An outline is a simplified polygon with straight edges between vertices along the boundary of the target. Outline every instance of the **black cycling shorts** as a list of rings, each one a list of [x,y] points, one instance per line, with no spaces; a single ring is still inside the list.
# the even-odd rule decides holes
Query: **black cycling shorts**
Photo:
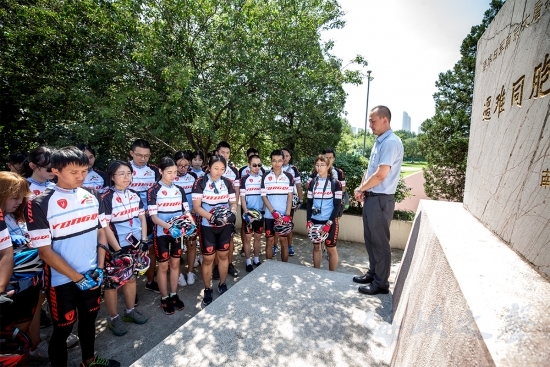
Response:
[[[244,228],[245,234],[252,234],[253,232],[257,234],[262,234],[264,229],[264,219],[260,219],[262,220],[256,220],[252,222],[250,226],[246,225],[243,219],[242,224]]]
[[[73,281],[59,286],[49,288],[47,297],[53,322],[56,326],[61,327],[69,326],[73,324],[77,321],[77,315],[84,313],[92,314],[98,312],[100,308],[101,298],[101,292],[100,288],[89,290],[81,291]]]
[[[339,228],[338,218],[335,218],[332,225],[327,238],[325,241],[325,246],[328,247],[335,247],[337,243]],[[323,225],[327,222],[325,221],[319,221],[314,219],[310,219],[313,224],[319,224]]]
[[[156,258],[159,263],[168,261],[170,257],[175,258],[180,258],[182,253],[182,247],[180,241],[177,241],[177,239],[172,237],[169,235],[165,235],[161,236],[154,236],[154,246]]]
[[[3,302],[0,306],[0,325],[2,329],[12,329],[15,325],[30,322],[33,318],[33,316],[37,308],[39,294],[42,287],[42,281],[40,276],[32,277],[32,284],[23,290],[14,294],[10,298],[14,301],[10,304]]]
[[[232,235],[232,225],[227,225],[220,227],[210,227],[201,225],[199,230],[200,236],[200,240],[201,250],[203,255],[209,255],[213,254],[217,251],[229,251],[230,243]]]

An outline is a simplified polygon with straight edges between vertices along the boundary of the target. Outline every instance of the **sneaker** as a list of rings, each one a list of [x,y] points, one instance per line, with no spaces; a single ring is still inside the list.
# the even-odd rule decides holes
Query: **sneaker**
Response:
[[[205,288],[207,289],[204,289],[204,294],[202,303],[206,306],[207,306],[212,303],[213,297],[212,298],[213,293],[213,289],[209,288]]]
[[[176,310],[180,311],[184,309],[184,302],[180,300],[179,296],[176,293],[175,295],[170,297],[170,300],[173,306]]]
[[[187,284],[189,285],[193,285],[195,283],[196,279],[197,278],[195,274],[191,272],[190,271],[187,275]]]
[[[160,293],[160,291],[158,285],[156,281],[153,281],[149,283],[146,283],[145,288],[148,290],[152,291],[156,293]]]
[[[172,315],[174,312],[174,307],[171,301],[170,297],[169,297],[165,299],[162,299],[161,297],[161,306],[164,313],[168,315]]]
[[[261,262],[255,262],[252,264],[256,267],[260,266],[261,264]]]
[[[138,306],[138,297],[137,293],[136,293],[134,305],[134,307]]]
[[[228,273],[234,277],[236,277],[239,273],[237,269],[236,269],[232,263],[230,263],[228,267]]]
[[[226,283],[222,283],[224,284],[219,284],[218,287],[218,291],[220,295],[224,293],[228,290]]]
[[[288,248],[288,255],[290,256],[294,256],[295,254],[294,250],[292,245],[289,245]]]
[[[121,317],[122,316],[118,315],[113,319],[108,318],[108,328],[112,331],[115,336],[121,336],[125,335],[128,331],[128,329]]]
[[[194,267],[198,267],[200,265],[199,262],[199,255],[196,255],[194,263]]]
[[[219,270],[217,265],[214,265],[213,271],[212,273],[212,277],[214,280],[218,280],[220,277]]]
[[[67,337],[66,344],[68,349],[76,345],[79,341],[79,337],[76,335],[72,333]]]
[[[33,360],[47,361],[49,360],[48,355],[48,349],[49,345],[47,341],[43,340],[37,345],[37,346],[35,350],[30,350],[29,354],[29,358]]]
[[[51,321],[48,317],[46,312],[42,308],[40,316],[40,329],[46,328],[50,326],[51,325]]]
[[[273,246],[272,248],[273,258],[276,258],[277,254],[278,254],[279,250],[278,246]]]
[[[141,313],[138,309],[134,308],[133,310],[128,313],[125,312],[123,317],[122,315],[122,320],[125,322],[132,322],[138,324],[143,324],[147,322],[148,321],[148,317],[147,317]]]
[[[183,287],[187,285],[187,283],[185,277],[180,273],[178,280],[178,285],[181,287]]]
[[[252,264],[248,264],[247,266],[246,264],[246,271],[248,272],[252,272],[253,270],[253,266]]]
[[[98,356],[95,356],[93,360],[89,363],[87,367],[120,367],[120,363],[118,361],[109,359],[102,358]],[[82,361],[80,365],[82,367],[86,367],[86,366]]]

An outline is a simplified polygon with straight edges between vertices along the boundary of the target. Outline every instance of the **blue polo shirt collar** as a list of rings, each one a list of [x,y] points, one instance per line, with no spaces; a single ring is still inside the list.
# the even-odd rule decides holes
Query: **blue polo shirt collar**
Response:
[[[376,141],[379,143],[381,143],[394,132],[392,131],[394,130],[390,129],[384,133],[378,137],[377,137]]]

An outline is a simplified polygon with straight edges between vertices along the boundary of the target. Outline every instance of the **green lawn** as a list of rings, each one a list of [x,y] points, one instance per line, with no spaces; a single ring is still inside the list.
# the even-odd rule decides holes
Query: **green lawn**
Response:
[[[422,162],[410,163],[404,162],[402,165],[402,169],[401,173],[403,178],[404,178],[420,171],[426,166],[426,162]]]

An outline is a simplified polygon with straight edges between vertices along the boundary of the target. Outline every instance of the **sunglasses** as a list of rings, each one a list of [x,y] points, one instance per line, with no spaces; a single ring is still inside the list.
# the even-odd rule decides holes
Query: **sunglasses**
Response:
[[[255,168],[263,166],[260,164],[251,164],[251,167]]]

